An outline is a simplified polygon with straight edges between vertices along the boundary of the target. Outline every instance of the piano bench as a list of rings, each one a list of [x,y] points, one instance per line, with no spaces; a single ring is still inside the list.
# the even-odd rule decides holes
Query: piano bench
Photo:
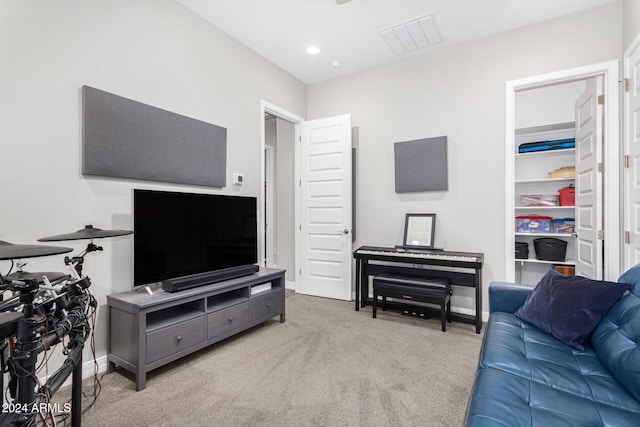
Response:
[[[443,332],[446,332],[446,323],[451,321],[451,315],[450,298],[452,293],[450,280],[445,278],[432,278],[411,276],[389,275],[382,275],[373,277],[373,290],[372,317],[376,319],[378,300],[378,296],[382,297],[382,309],[386,311],[386,297],[407,301],[435,304],[440,306],[441,327]]]

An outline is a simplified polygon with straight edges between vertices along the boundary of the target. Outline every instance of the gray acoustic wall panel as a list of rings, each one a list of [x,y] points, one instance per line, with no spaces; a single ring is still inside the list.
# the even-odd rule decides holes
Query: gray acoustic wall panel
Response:
[[[226,186],[226,128],[200,121],[115,95],[83,85],[83,174],[221,187]]]
[[[395,191],[399,193],[429,191],[448,191],[447,144],[447,136],[428,138],[395,143],[394,148],[395,170]]]

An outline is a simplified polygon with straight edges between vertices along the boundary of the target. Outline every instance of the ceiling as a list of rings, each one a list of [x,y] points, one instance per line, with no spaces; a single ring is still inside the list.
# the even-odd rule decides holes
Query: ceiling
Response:
[[[307,84],[316,83],[384,64],[429,54],[445,47],[536,23],[615,1],[611,0],[380,0],[352,0],[339,6],[334,0],[176,0],[257,53]],[[412,19],[432,14],[441,42],[401,54],[394,54],[379,32]],[[309,55],[305,51],[309,45],[316,45],[321,51],[315,55]],[[332,66],[335,61],[341,62],[339,67]]]

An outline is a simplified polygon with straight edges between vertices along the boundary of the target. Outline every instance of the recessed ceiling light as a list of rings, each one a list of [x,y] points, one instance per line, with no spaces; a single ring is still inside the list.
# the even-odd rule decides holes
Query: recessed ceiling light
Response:
[[[316,46],[309,46],[306,50],[307,53],[311,55],[315,55],[319,53],[320,51],[320,49]]]
[[[341,66],[341,61],[339,60],[333,60],[331,64],[333,68],[340,68]]]

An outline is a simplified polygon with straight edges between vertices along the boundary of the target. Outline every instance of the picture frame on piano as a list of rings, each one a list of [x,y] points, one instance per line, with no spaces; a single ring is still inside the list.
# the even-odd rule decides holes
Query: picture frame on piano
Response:
[[[435,222],[436,218],[436,213],[407,213],[405,219],[405,223],[403,243],[403,247],[407,249],[434,249]]]

